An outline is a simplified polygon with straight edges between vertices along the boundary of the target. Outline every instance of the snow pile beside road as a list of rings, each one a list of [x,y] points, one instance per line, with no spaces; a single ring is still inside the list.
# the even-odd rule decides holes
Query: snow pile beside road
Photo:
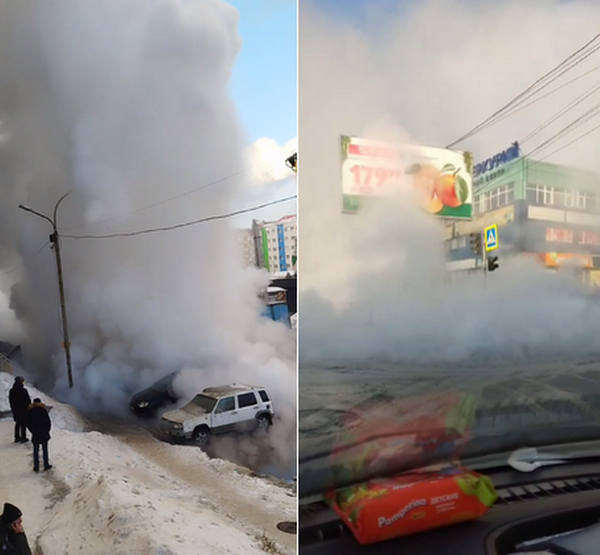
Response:
[[[75,408],[71,406],[52,399],[31,385],[26,382],[25,386],[30,395],[31,399],[38,397],[50,407],[53,425],[55,428],[73,431],[83,431],[89,426],[81,415]],[[0,413],[10,412],[10,407],[8,398],[10,390],[14,382],[14,376],[4,372],[0,372]]]
[[[136,455],[119,441],[96,432],[82,435],[65,431],[54,449],[60,448],[60,467],[63,478],[63,491],[70,491],[43,529],[39,542],[44,553],[74,552],[97,553],[142,553],[167,555],[181,553],[260,553],[256,540],[230,525],[235,516],[218,515],[211,501],[198,494],[191,494],[188,487],[168,477]]]
[[[144,430],[127,432],[123,438],[89,430],[88,422],[71,407],[57,402],[27,384],[31,397],[39,396],[52,407],[53,432],[50,444],[50,461],[54,466],[53,470],[36,474],[32,472],[30,444],[13,444],[12,439],[12,419],[0,420],[0,502],[10,501],[23,509],[25,526],[31,545],[43,553],[132,554],[171,555],[201,553],[209,555],[230,553],[255,555],[295,553],[295,537],[278,531],[275,524],[282,520],[295,521],[295,495],[264,480],[246,475],[232,463],[210,459],[197,448],[168,445],[157,441]],[[0,373],[0,393],[3,403],[14,377]]]

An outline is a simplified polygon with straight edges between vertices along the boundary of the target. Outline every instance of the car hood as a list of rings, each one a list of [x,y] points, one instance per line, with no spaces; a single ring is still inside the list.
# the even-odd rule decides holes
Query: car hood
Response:
[[[200,416],[203,416],[207,414],[205,410],[198,406],[190,402],[189,404],[177,410],[168,412],[163,414],[162,418],[168,421],[178,423],[182,423],[187,420]]]

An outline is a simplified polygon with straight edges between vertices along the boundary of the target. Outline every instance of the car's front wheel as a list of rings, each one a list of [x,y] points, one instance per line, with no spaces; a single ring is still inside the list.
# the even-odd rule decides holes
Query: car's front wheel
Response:
[[[199,446],[204,446],[208,444],[210,435],[210,430],[206,426],[202,426],[195,429],[192,436],[193,441]]]

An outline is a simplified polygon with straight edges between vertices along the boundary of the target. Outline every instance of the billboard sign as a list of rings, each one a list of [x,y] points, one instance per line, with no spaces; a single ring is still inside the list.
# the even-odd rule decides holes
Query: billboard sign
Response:
[[[366,198],[384,198],[397,189],[414,190],[421,206],[429,213],[440,217],[468,219],[472,218],[472,153],[455,151],[447,149],[410,145],[383,143],[355,137],[341,136],[343,209],[346,212],[357,212]]]

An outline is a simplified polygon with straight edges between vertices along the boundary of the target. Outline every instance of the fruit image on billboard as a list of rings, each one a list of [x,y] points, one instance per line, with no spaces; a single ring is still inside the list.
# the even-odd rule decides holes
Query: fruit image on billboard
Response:
[[[397,144],[387,144],[355,137],[341,136],[342,158],[342,176],[343,208],[344,212],[357,212],[368,198],[389,196],[397,188],[414,191],[419,205],[430,214],[445,218],[471,219],[472,215],[472,174],[473,166],[471,153],[454,151],[449,149]]]

